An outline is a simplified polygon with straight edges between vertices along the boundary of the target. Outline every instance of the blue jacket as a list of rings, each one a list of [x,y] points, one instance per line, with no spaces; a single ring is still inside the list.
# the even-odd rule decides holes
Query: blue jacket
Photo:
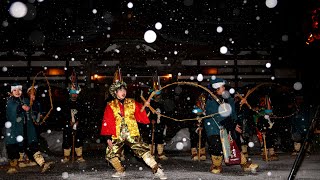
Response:
[[[13,97],[15,96],[11,96],[7,99],[6,114],[7,122],[9,122],[11,123],[11,127],[4,129],[6,130],[5,139],[5,143],[8,144],[21,144],[22,146],[22,142],[18,142],[17,140],[17,136],[24,136],[23,131],[25,116],[24,111],[22,108],[22,103],[19,98]]]
[[[28,141],[27,143],[29,144],[33,143],[37,143],[38,141],[36,130],[31,116],[31,109],[29,112],[25,112],[22,108],[22,104],[29,105],[29,99],[20,99],[12,96],[8,98],[7,102],[6,113],[7,121],[11,123],[11,127],[10,128],[6,128],[6,133],[5,140],[6,144],[18,144],[22,146],[24,142]],[[23,137],[23,141],[18,143],[17,139],[18,135]],[[26,122],[26,130],[24,127],[24,122]]]
[[[231,113],[227,117],[221,116],[218,112],[219,106],[220,104],[215,100],[211,98],[209,98],[206,102],[206,115],[215,114],[214,116],[204,119],[204,124],[207,135],[208,136],[216,135],[220,135],[220,130],[218,126],[223,126],[228,130],[234,129],[237,122],[237,118],[235,106],[235,103],[232,97],[227,98],[229,99],[224,99],[224,102],[229,103],[231,107]],[[217,97],[222,100],[223,98],[221,97]]]

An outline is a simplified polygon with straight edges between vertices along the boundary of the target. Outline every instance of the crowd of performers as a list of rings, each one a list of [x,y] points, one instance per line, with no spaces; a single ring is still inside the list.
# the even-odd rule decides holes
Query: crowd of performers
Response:
[[[208,95],[201,93],[194,103],[194,108],[192,112],[196,120],[188,124],[190,135],[192,161],[206,161],[209,156],[212,162],[209,171],[214,174],[223,173],[223,162],[227,165],[239,165],[243,171],[255,172],[259,165],[250,160],[248,150],[249,139],[252,134],[256,134],[261,146],[261,158],[266,161],[274,161],[279,160],[276,150],[275,141],[277,137],[277,132],[274,127],[275,121],[269,96],[261,96],[259,104],[252,107],[248,104],[247,99],[240,96],[232,96],[226,89],[226,80],[218,78],[209,80],[213,95]],[[169,157],[165,153],[165,135],[166,119],[162,116],[165,112],[164,105],[161,100],[160,82],[153,79],[153,86],[150,92],[153,96],[148,99],[143,99],[143,104],[132,98],[127,98],[127,84],[123,81],[119,68],[115,73],[113,84],[108,89],[113,98],[107,102],[103,115],[100,134],[106,139],[106,152],[105,159],[113,166],[115,173],[111,176],[117,178],[126,176],[125,169],[122,163],[126,149],[131,149],[135,156],[142,159],[150,168],[157,179],[168,179],[158,161],[166,161]],[[55,163],[46,161],[39,149],[38,137],[36,124],[43,116],[40,103],[35,99],[37,88],[32,86],[27,91],[28,97],[22,97],[22,85],[13,83],[6,107],[6,115],[7,121],[5,125],[4,139],[9,161],[8,174],[17,173],[19,168],[39,165],[42,173],[51,169]],[[84,163],[83,150],[84,135],[83,110],[81,110],[81,103],[77,100],[81,89],[76,80],[75,71],[70,78],[71,82],[69,86],[69,98],[64,108],[65,123],[63,129],[63,157],[61,163],[73,162]],[[292,126],[291,130],[294,143],[292,155],[298,155],[309,125],[309,112],[301,96],[297,96],[294,102],[288,108],[294,110],[290,117]],[[141,124],[145,126],[146,132],[141,132]],[[306,153],[310,155],[310,147]],[[225,110],[221,114],[221,107]]]

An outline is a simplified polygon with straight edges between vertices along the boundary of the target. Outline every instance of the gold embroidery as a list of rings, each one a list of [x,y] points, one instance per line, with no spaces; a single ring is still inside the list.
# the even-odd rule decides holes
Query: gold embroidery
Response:
[[[137,122],[136,121],[134,114],[135,112],[135,101],[132,99],[126,98],[124,102],[124,113],[122,116],[124,117],[124,121],[128,128],[128,130],[130,134],[130,136],[140,136]],[[120,138],[122,118],[120,112],[121,114],[119,103],[120,102],[116,99],[109,103],[110,106],[113,111],[116,122],[115,121],[116,127],[116,136],[113,135],[112,137],[113,139],[117,139]]]

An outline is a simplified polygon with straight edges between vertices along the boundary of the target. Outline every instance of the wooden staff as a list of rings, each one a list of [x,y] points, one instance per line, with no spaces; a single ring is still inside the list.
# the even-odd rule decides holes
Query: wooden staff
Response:
[[[199,118],[198,123],[198,137],[199,135],[198,144],[198,161],[200,161],[200,157],[201,145],[201,138],[202,135],[201,131],[202,133],[202,128],[200,127],[201,123],[200,125],[201,121],[201,118]]]
[[[152,136],[151,143],[150,152],[151,150],[151,155],[153,155],[154,143],[154,130],[155,132],[154,128],[155,130],[154,123],[156,122],[152,121],[151,122],[152,126],[152,130],[151,135]],[[148,106],[150,110],[152,113],[156,113],[156,110],[148,104]],[[141,91],[141,96],[140,94],[141,99],[145,102],[147,101],[143,96],[143,91]],[[144,109],[145,111],[145,105],[141,110],[141,113]],[[150,96],[149,99],[151,99]],[[149,111],[148,115],[150,113]]]
[[[268,155],[266,145],[266,138],[265,133],[262,133],[263,139],[264,148],[265,156],[266,161],[268,161]]]
[[[147,101],[148,103],[149,101],[149,103],[145,104],[147,103],[144,104],[140,111],[141,112],[143,112],[144,111],[146,106],[148,106],[150,108],[150,102],[153,96],[157,93],[156,92],[157,92],[159,91],[154,92],[156,91],[153,91],[149,97]],[[141,91],[141,97],[143,92],[144,91]]]
[[[166,88],[173,85],[187,85],[192,86],[199,87],[203,89],[208,92],[211,96],[211,97],[215,99],[218,104],[222,104],[222,103],[216,95],[215,95],[207,88],[198,84],[191,82],[176,82],[172,83],[160,88],[158,91],[153,91],[149,97],[148,100],[145,100],[145,99],[142,95],[143,94],[141,90],[141,99],[145,102],[147,101],[150,102],[151,98],[157,93],[155,92],[161,91]],[[188,119],[177,119],[161,114],[159,115],[162,116],[162,117],[176,121],[182,121],[193,120],[197,120],[196,118]],[[215,113],[202,117],[202,119],[206,118],[210,118],[218,114],[221,114],[229,111],[223,106],[224,107],[224,111]],[[150,110],[154,113],[155,110],[150,106],[150,103],[147,103],[142,107],[140,111],[141,111],[142,113],[146,106],[150,108]]]
[[[49,97],[50,101],[50,108],[46,115],[44,117],[40,122],[37,122],[37,121],[33,119],[33,122],[37,125],[42,125],[46,120],[49,116],[51,112],[53,109],[53,105],[52,94],[50,84],[48,80],[48,79],[43,71],[41,71],[37,73],[33,80],[32,86],[30,87],[34,88],[35,87],[35,83],[36,79],[38,76],[38,75],[42,74],[44,77],[46,81],[48,88]],[[30,97],[30,107],[32,107],[33,101],[32,102]]]
[[[71,110],[71,120],[72,124],[73,124],[71,128],[72,128],[72,159],[72,163],[74,163],[75,149],[75,137],[76,129],[73,128],[75,125],[75,116],[74,118],[75,112],[73,112],[72,108]]]
[[[198,132],[199,130],[199,136],[198,149],[198,161],[200,161],[200,157],[201,147],[201,129],[200,126]]]
[[[151,155],[154,155],[153,151],[154,153],[154,139],[155,125],[154,126],[155,123],[152,119],[152,135],[151,133],[152,137],[151,142],[150,152],[151,150]]]
[[[149,106],[148,106],[150,110],[153,114],[157,112],[156,111],[153,107],[151,107],[149,103]],[[143,96],[143,91],[141,91],[141,96],[140,96],[144,103],[148,102],[147,101]],[[144,108],[143,109],[144,111]],[[141,112],[142,112],[142,111],[141,110]],[[160,115],[161,115],[161,114],[160,113]]]
[[[74,129],[72,135],[73,140],[72,145],[72,163],[74,163],[75,155],[75,133],[76,133]]]
[[[240,99],[240,111],[241,109],[244,104],[248,106],[247,107],[251,110],[252,110],[252,108],[246,99],[247,98],[242,96],[237,92],[235,95],[235,97],[239,97]]]

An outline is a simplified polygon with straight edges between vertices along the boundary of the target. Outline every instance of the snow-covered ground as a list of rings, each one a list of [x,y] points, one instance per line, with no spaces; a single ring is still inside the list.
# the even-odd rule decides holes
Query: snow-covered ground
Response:
[[[266,162],[262,161],[260,155],[251,155],[252,161],[259,164],[261,168],[256,172],[242,172],[240,165],[228,166],[223,165],[223,173],[219,175],[215,175],[208,172],[212,161],[208,158],[206,161],[200,162],[195,162],[191,161],[189,153],[185,151],[172,151],[167,153],[169,160],[160,162],[165,172],[169,179],[194,180],[210,180],[214,179],[219,180],[245,180],[288,179],[290,172],[295,160],[289,153],[280,153],[280,161]],[[47,180],[52,179],[94,180],[109,179],[118,179],[110,177],[114,172],[113,168],[106,163],[104,159],[104,151],[102,150],[96,151],[86,152],[84,157],[86,158],[87,162],[82,164],[74,163],[64,164],[60,163],[60,156],[50,156],[46,158],[48,159],[56,161],[55,167],[49,172],[43,174],[39,173],[40,169],[39,167],[31,167],[20,169],[18,174],[8,175],[5,173],[5,169],[0,169],[0,179],[43,179]],[[122,162],[126,167],[126,177],[121,179],[142,180],[146,180],[153,179],[154,177],[151,171],[141,160],[134,157],[129,152],[126,156],[126,161]],[[320,179],[320,154],[314,153],[309,157],[305,157],[298,171],[295,179]]]

